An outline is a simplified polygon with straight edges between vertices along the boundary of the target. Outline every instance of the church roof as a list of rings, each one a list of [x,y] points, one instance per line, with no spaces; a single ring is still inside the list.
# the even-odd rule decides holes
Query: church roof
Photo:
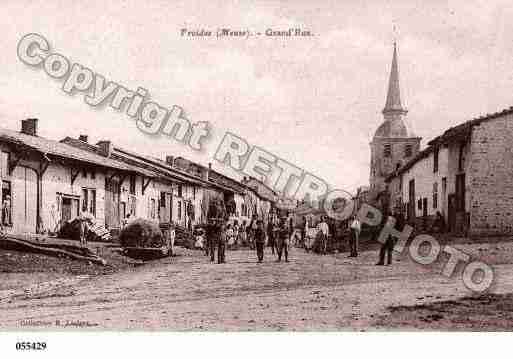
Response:
[[[397,47],[394,42],[394,48],[387,95],[385,106],[382,112],[385,116],[385,120],[378,128],[375,133],[374,138],[407,138],[416,137],[408,128],[406,124],[402,119],[402,115],[404,115],[408,112],[403,107],[401,103],[399,80],[399,76],[397,54]]]
[[[389,112],[394,112],[398,111],[403,112],[406,110],[402,106],[401,102],[399,80],[399,76],[397,56],[397,48],[394,42],[394,47],[392,63],[389,80],[389,84],[388,89],[385,106],[382,112],[385,114]]]
[[[387,120],[382,123],[378,128],[375,133],[374,138],[380,137],[383,138],[406,138],[417,137],[408,128],[404,122],[401,118],[394,118],[396,119]]]

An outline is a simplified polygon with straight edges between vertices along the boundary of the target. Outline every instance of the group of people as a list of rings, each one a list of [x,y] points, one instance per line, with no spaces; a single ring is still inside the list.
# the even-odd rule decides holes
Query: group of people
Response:
[[[343,250],[343,239],[347,237],[347,241],[349,252],[349,257],[358,257],[360,236],[362,232],[362,223],[355,214],[347,223],[347,236],[339,235],[339,243],[338,248],[341,253]],[[327,217],[322,216],[317,226],[317,237],[314,246],[314,252],[321,254],[326,254],[329,240],[331,238],[333,243],[337,241],[335,239],[336,235],[335,230],[329,228]],[[396,242],[396,238],[391,235],[387,235],[380,247],[379,255],[379,259],[376,265],[385,265],[385,258],[387,266],[392,264],[392,255]],[[389,216],[385,215],[380,225],[375,230],[373,234],[373,240],[377,241],[382,230],[390,217],[395,218],[395,223],[394,228],[399,231],[402,231],[405,225],[405,217],[401,211],[397,210]],[[304,228],[301,232],[302,241],[304,242],[307,224],[305,219]]]
[[[288,260],[289,240],[292,234],[292,227],[287,224],[287,218],[282,218],[278,221],[270,221],[265,229],[264,222],[260,219],[254,217],[248,226],[249,230],[244,232],[246,240],[249,242],[251,249],[256,250],[257,259],[259,263],[263,262],[264,256],[264,250],[266,243],[271,247],[271,251],[273,255],[277,254],[277,261],[281,262],[283,256],[286,263]],[[209,255],[211,262],[215,262],[217,250],[217,263],[225,263],[226,259],[226,248],[234,243],[234,237],[236,233],[236,224],[232,225],[225,220],[221,219],[210,219],[206,229],[207,244],[205,247],[206,255]]]

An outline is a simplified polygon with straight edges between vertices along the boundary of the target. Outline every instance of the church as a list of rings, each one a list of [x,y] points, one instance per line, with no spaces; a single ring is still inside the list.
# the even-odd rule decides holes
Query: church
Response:
[[[420,144],[421,138],[412,133],[405,123],[404,118],[408,112],[403,106],[401,101],[398,63],[397,46],[394,42],[393,54],[385,106],[382,111],[383,117],[383,121],[376,131],[370,143],[371,154],[370,165],[370,178],[369,182],[370,186],[366,198],[367,202],[383,209],[389,207],[388,202],[385,179],[414,157],[420,150]]]
[[[402,211],[408,222],[418,230],[430,232],[437,231],[466,236],[497,235],[513,235],[513,153],[510,148],[513,141],[513,107],[472,119],[450,128],[428,142],[426,148],[420,149],[421,138],[412,133],[405,123],[406,109],[401,103],[397,47],[394,43],[393,54],[385,106],[382,112],[383,121],[376,131],[370,144],[371,153],[370,166],[370,187],[365,191],[359,191],[357,197],[358,205],[365,202],[379,209],[384,213]]]

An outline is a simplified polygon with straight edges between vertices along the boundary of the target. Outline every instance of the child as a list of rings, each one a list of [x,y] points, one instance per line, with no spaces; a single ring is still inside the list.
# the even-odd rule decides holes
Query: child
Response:
[[[226,236],[229,250],[230,249],[232,249],[234,245],[234,233],[230,223],[229,225],[228,223],[226,231]]]

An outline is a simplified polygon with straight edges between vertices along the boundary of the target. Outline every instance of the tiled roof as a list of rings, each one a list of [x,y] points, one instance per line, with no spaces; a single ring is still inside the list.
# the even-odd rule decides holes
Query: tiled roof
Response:
[[[386,181],[389,181],[396,176],[403,173],[409,169],[420,160],[426,157],[438,146],[449,143],[468,138],[470,136],[472,127],[476,126],[484,122],[501,117],[506,115],[513,114],[513,106],[500,111],[475,118],[448,129],[441,135],[436,137],[428,142],[428,147],[418,153],[398,170],[386,177]]]
[[[11,130],[0,128],[0,140],[14,144],[23,146],[45,154],[78,161],[85,163],[126,171],[135,172],[140,172],[138,169],[123,163],[109,159],[109,158],[74,147],[67,144],[37,136],[33,136]]]

